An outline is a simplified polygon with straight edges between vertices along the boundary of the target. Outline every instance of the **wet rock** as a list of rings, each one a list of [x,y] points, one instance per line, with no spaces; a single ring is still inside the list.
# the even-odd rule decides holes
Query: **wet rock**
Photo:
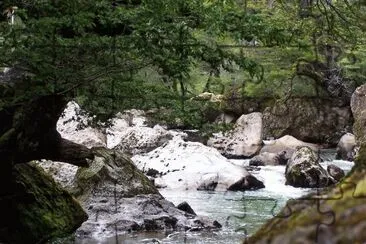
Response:
[[[354,135],[350,133],[347,133],[343,135],[338,143],[337,148],[337,150],[336,159],[340,159],[344,160],[353,161],[355,153],[356,140]]]
[[[186,141],[195,142],[199,142],[206,145],[207,143],[207,138],[204,137],[200,131],[196,130],[185,130],[183,132],[188,136],[184,137],[184,140]]]
[[[78,202],[68,193],[64,190],[49,176],[40,168],[36,166],[28,164],[17,164],[13,170],[13,181],[8,183],[8,187],[13,190],[13,195],[0,198],[0,205],[3,216],[0,222],[0,242],[11,243],[40,243],[52,238],[61,236],[73,233],[88,217]]]
[[[249,162],[249,166],[262,166],[273,165],[271,166],[278,165],[286,165],[288,160],[286,151],[285,151],[278,153],[274,153],[264,152],[252,158]]]
[[[238,191],[255,190],[260,189],[265,187],[264,184],[253,176],[251,175],[247,175],[249,176],[244,177],[237,182],[236,182],[228,187],[228,190],[231,191]]]
[[[186,213],[176,208],[174,204],[164,199],[159,193],[151,181],[140,171],[136,167],[126,155],[117,151],[101,148],[93,148],[94,152],[96,156],[89,168],[80,168],[75,176],[74,187],[74,193],[78,198],[90,216],[88,220],[77,230],[77,234],[81,237],[90,238],[96,238],[102,236],[108,237],[120,233],[137,230],[141,231],[182,230],[187,230],[199,228],[204,229],[209,229],[216,228],[212,221]],[[196,224],[196,221],[200,221],[200,225]]]
[[[185,212],[193,215],[197,215],[191,207],[185,200],[184,202],[183,202],[179,204],[178,204],[177,208]]]
[[[340,168],[337,166],[333,164],[331,164],[327,166],[327,171],[330,176],[334,178],[336,182],[338,182],[345,176],[345,172]]]
[[[228,187],[239,181],[244,177],[250,175],[244,168],[233,164],[219,153],[216,149],[208,147],[198,142],[185,142],[182,138],[176,137],[162,146],[144,155],[135,155],[132,159],[139,169],[145,172],[152,168],[162,173],[161,177],[157,177],[155,180],[156,185],[170,189],[191,190],[205,190],[226,191]]]
[[[286,179],[286,185],[290,185],[296,187],[324,187],[330,185],[334,180],[330,177],[325,169],[323,169],[319,163],[319,157],[311,148],[307,147],[301,147],[294,153],[288,162],[285,173]]]
[[[250,157],[254,155],[261,149],[262,145],[262,113],[250,113],[252,114],[242,115],[236,122],[233,130],[225,133],[216,133],[208,140],[207,145],[215,148],[222,154],[229,158],[241,158]]]

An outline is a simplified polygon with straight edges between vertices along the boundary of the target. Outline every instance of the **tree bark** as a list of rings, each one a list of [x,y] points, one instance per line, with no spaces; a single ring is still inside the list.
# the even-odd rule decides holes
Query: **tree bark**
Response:
[[[72,142],[62,138],[56,129],[56,124],[67,103],[66,97],[54,95],[40,97],[34,98],[27,102],[20,104],[0,108],[0,119],[1,123],[0,130],[0,185],[4,186],[10,180],[12,168],[14,164],[25,163],[34,160],[46,159],[68,163],[78,166],[88,166],[87,159],[93,159],[94,156],[91,150],[84,146]],[[0,194],[4,194],[4,191],[12,191],[4,187],[0,187],[2,192]]]

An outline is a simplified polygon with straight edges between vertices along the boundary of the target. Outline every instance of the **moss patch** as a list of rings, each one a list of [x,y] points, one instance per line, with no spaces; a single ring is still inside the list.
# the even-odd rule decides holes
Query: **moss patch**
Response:
[[[2,210],[6,212],[6,216],[12,216],[12,218],[1,220],[0,240],[11,243],[40,243],[54,237],[70,234],[74,231],[87,219],[87,215],[77,201],[57,184],[53,180],[50,176],[46,175],[42,169],[28,164],[18,164],[13,169],[13,182],[9,182],[9,186],[13,191],[13,195],[5,197],[0,199],[0,206]]]

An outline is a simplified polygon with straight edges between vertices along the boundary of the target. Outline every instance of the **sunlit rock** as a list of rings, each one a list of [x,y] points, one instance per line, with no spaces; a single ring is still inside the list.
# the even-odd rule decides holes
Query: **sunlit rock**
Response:
[[[89,148],[93,147],[100,146],[106,147],[107,143],[107,138],[105,134],[100,130],[88,126],[88,122],[91,118],[82,110],[78,104],[72,101],[73,102],[69,102],[66,108],[57,123],[57,129],[63,138],[67,139],[76,143],[81,144]]]
[[[262,144],[262,131],[263,127],[262,122],[262,113],[250,113],[252,114],[242,115],[236,122],[233,130],[223,133],[216,133],[208,140],[207,145],[216,148],[219,152],[227,157],[232,158],[250,157],[258,153],[261,148]]]
[[[164,145],[146,154],[141,155],[137,155],[132,158],[138,168],[145,172],[153,169],[159,172],[155,180],[155,184],[160,187],[164,187],[172,189],[189,190],[195,189],[206,190],[226,191],[232,185],[240,181],[244,178],[250,175],[244,168],[233,164],[219,153],[216,149],[205,146],[197,142],[186,142],[181,138],[175,137]],[[249,182],[241,186],[241,190],[247,190],[260,188],[258,184],[252,184]]]

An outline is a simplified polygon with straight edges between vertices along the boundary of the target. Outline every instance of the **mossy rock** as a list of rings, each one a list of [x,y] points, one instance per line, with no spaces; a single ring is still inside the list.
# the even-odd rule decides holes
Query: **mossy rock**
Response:
[[[78,202],[68,193],[64,190],[49,176],[40,168],[29,164],[19,164],[14,166],[12,176],[12,181],[6,187],[11,188],[13,194],[0,198],[0,207],[3,214],[0,222],[1,226],[0,231],[0,240],[9,243],[41,243],[52,238],[70,234],[76,230],[88,217]]]
[[[366,240],[366,219],[364,214],[366,210],[366,167],[364,166],[366,162],[366,154],[362,153],[357,160],[359,164],[340,183],[330,188],[309,195],[299,199],[288,201],[286,205],[277,216],[271,219],[254,234],[246,240],[246,243],[364,243]]]
[[[91,194],[94,196],[101,195],[108,196],[112,196],[118,193],[118,197],[132,197],[141,194],[155,194],[159,192],[151,181],[136,167],[128,156],[118,151],[102,148],[94,148],[93,151],[95,158],[88,168],[79,168],[75,177],[75,188],[74,193],[80,201],[85,201],[90,198]]]

